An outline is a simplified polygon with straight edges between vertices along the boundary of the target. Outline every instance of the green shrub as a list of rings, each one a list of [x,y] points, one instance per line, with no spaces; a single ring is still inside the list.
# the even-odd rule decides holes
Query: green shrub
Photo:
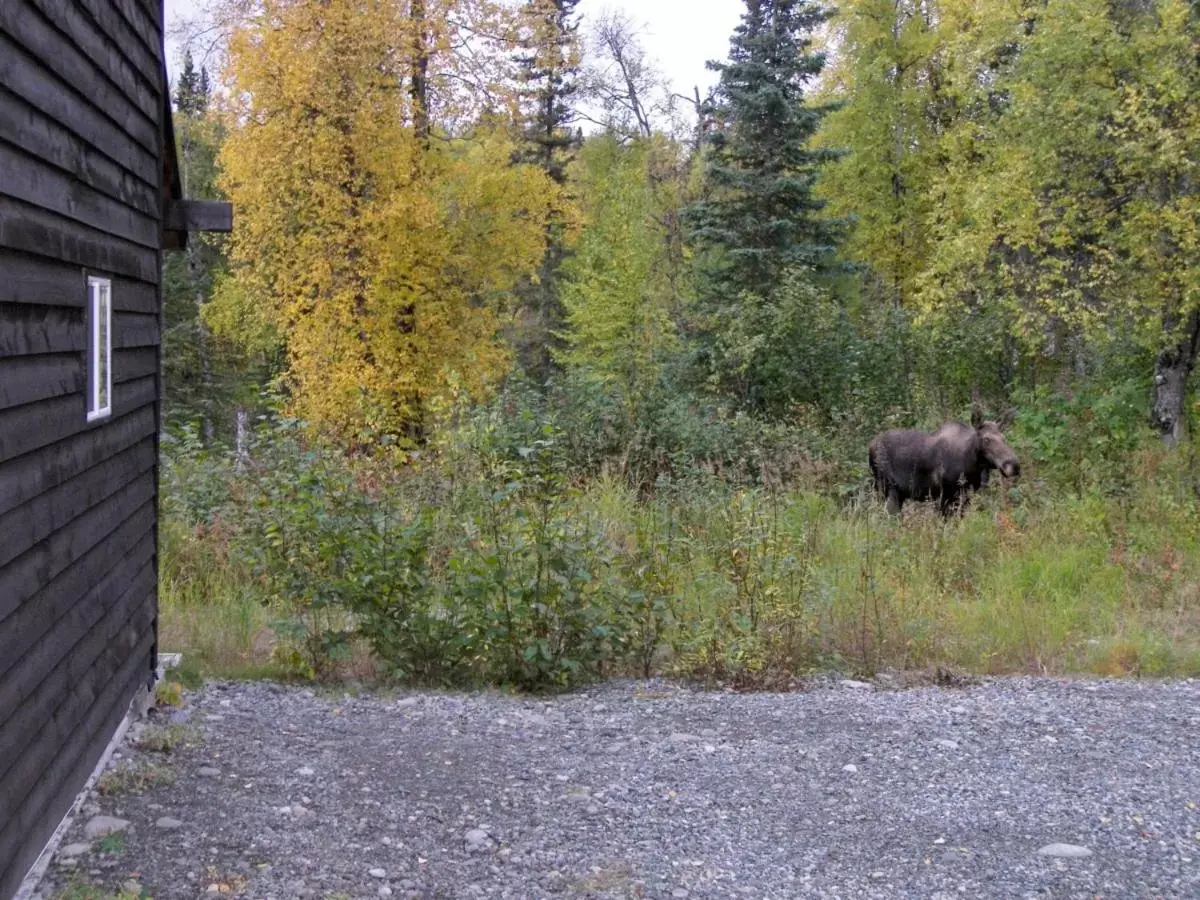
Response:
[[[1169,452],[1117,435],[1098,443],[1099,422],[1132,414],[1116,393],[1110,405],[1029,407],[1013,439],[1030,461],[1022,488],[983,491],[965,516],[947,521],[918,504],[900,522],[863,497],[850,431],[820,431],[816,426],[728,427],[732,442],[714,456],[669,456],[650,482],[601,438],[567,432],[572,413],[548,400],[507,394],[494,408],[474,410],[414,461],[352,456],[315,440],[295,422],[271,417],[260,422],[248,463],[178,443],[164,502],[164,634],[183,633],[207,647],[202,628],[179,632],[179,621],[226,621],[246,667],[254,663],[252,637],[275,619],[274,669],[312,678],[337,676],[369,648],[379,670],[408,682],[462,686],[501,684],[528,690],[558,689],[614,673],[667,673],[770,686],[817,667],[856,672],[943,666],[981,672],[1195,672],[1200,669],[1200,522],[1191,449]],[[780,459],[790,439],[803,437],[805,468]],[[1077,466],[1122,468],[1121,482],[1112,472],[1077,474]],[[1071,428],[1086,436],[1082,453],[1069,449]]]

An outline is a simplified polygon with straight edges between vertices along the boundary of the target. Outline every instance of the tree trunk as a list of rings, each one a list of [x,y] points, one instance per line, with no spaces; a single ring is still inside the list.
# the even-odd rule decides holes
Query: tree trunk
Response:
[[[242,471],[250,458],[248,445],[249,435],[249,414],[246,408],[239,406],[236,411],[235,430],[235,471]]]
[[[202,441],[205,447],[211,447],[215,439],[213,416],[214,393],[213,374],[210,345],[210,337],[203,316],[203,308],[205,304],[205,293],[202,282],[202,270],[203,264],[200,258],[199,235],[193,234],[188,244],[186,253],[188,274],[194,293],[194,300],[196,307],[196,330],[197,352],[201,369],[203,395],[199,403],[201,414],[201,431]]]
[[[430,52],[427,15],[425,0],[413,0],[410,11],[410,16],[413,28],[412,64],[410,94],[411,98],[414,133],[419,145],[423,149],[428,148],[431,130],[428,106],[428,72]]]
[[[1160,353],[1155,363],[1154,388],[1154,401],[1151,417],[1152,425],[1161,435],[1168,446],[1174,447],[1183,436],[1185,423],[1184,407],[1189,377],[1195,366],[1200,348],[1200,311],[1193,311],[1187,320],[1185,327],[1172,345]]]

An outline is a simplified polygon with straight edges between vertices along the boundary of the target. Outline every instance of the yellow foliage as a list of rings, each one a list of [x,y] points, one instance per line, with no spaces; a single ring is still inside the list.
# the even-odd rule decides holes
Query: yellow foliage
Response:
[[[507,355],[497,335],[508,294],[519,280],[535,271],[544,253],[546,220],[557,199],[555,184],[531,166],[510,164],[515,150],[502,129],[486,127],[453,136],[437,130],[428,145],[415,134],[413,100],[405,85],[418,53],[435,62],[450,44],[449,3],[428,3],[420,39],[404,4],[388,0],[330,0],[322,5],[289,0],[268,0],[238,27],[229,44],[227,69],[229,137],[222,150],[222,186],[237,210],[237,226],[230,245],[231,276],[220,285],[208,318],[213,327],[243,342],[276,343],[288,353],[287,382],[296,414],[344,437],[419,434],[429,411],[455,386],[481,397],[507,367]]]

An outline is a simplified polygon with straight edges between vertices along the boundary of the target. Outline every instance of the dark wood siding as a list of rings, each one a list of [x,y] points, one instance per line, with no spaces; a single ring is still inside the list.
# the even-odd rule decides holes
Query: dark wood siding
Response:
[[[157,466],[160,383],[160,262],[163,162],[162,8],[160,0],[0,0],[0,899],[12,895],[102,754],[136,691],[152,677],[157,631]],[[112,416],[91,424],[86,419],[88,276],[107,277],[112,283]]]

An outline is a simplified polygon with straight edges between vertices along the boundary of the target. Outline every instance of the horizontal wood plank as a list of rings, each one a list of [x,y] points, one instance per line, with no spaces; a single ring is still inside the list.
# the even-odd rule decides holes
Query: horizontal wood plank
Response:
[[[52,669],[41,672],[35,688],[20,698],[15,706],[10,703],[15,697],[6,699],[7,713],[4,726],[0,726],[0,779],[9,770],[58,703],[92,666],[101,649],[97,643],[88,641],[89,634],[98,633],[106,635],[117,625],[129,619],[139,605],[144,605],[154,586],[153,554],[139,551],[141,562],[137,567],[123,573],[123,582],[105,578],[108,595],[92,591],[79,599],[60,621],[61,627],[39,639],[38,643],[59,642],[59,659]]]
[[[0,515],[75,477],[156,432],[156,409],[152,406],[145,406],[127,415],[108,422],[103,428],[83,430],[67,439],[41,449],[38,453],[27,454],[0,465]]]
[[[119,384],[151,376],[157,375],[159,365],[158,352],[155,346],[148,346],[129,349],[115,350],[113,360],[113,384]]]
[[[74,133],[157,191],[159,176],[157,152],[149,150],[134,141],[113,121],[78,92],[69,89],[35,57],[0,30],[0,84]]]
[[[84,391],[87,382],[82,357],[75,353],[58,353],[47,355],[21,356],[6,356],[0,350],[0,410]],[[0,344],[3,344],[4,325],[0,325]]]
[[[82,224],[142,246],[157,250],[159,245],[159,223],[156,219],[98,191],[59,169],[52,167],[7,143],[0,137],[0,171],[5,175],[0,181],[0,193]]]
[[[156,191],[94,148],[79,136],[12,93],[0,87],[0,131],[10,143],[65,172],[99,192],[149,216],[157,218],[160,214],[160,205]]]
[[[156,79],[154,69],[148,68],[143,75],[129,55],[131,51],[123,44],[120,34],[110,35],[97,20],[75,0],[29,0],[45,18],[61,30],[88,60],[157,127],[157,119],[160,109],[162,86]],[[115,18],[110,6],[97,9],[110,18]]]
[[[75,4],[85,11],[98,29],[117,45],[130,64],[134,66],[144,80],[155,85],[161,77],[161,60],[159,47],[162,36],[145,17],[139,17],[137,25],[132,24],[112,0],[74,0]]]
[[[96,665],[110,669],[114,655],[124,652],[124,663],[107,677],[90,678],[81,705],[88,710],[85,717],[66,742],[45,750],[54,756],[43,759],[40,777],[26,786],[15,812],[0,828],[0,859],[12,861],[0,879],[0,890],[15,889],[98,762],[111,735],[126,713],[136,690],[145,680],[142,672],[154,644],[154,635],[151,628],[131,648],[115,644]]]
[[[0,571],[0,624],[70,566],[108,538],[116,529],[145,504],[155,499],[156,487],[153,477],[142,477],[127,483],[104,503],[89,510],[74,521],[31,549]]]
[[[124,486],[151,473],[157,461],[154,439],[149,437],[133,447],[118,454],[51,490],[0,516],[0,568],[31,549],[34,545],[69,525],[78,517],[115,494]],[[0,672],[5,664],[0,661]]]
[[[162,8],[161,2],[146,4],[136,0],[79,0],[93,15],[103,21],[107,20],[105,6],[114,10],[124,27],[122,35],[116,38],[122,47],[129,51],[139,47],[145,50],[150,64],[156,64],[161,68],[163,60],[163,31],[161,22]],[[146,6],[154,6],[154,11],[149,10]]]
[[[78,223],[28,203],[0,194],[0,248],[6,248],[132,278],[154,285],[158,278],[158,251],[116,237],[110,233]]]
[[[159,332],[160,325],[159,316],[131,313],[117,313],[112,316],[113,342],[113,350],[151,347],[158,346],[160,337]]]
[[[17,3],[0,3],[0,28],[57,77],[99,109],[123,131],[131,141],[135,141],[152,154],[157,154],[158,140],[157,118],[151,105],[151,112],[140,109],[135,98],[127,95],[115,84],[53,24],[31,8],[27,2]]]
[[[146,563],[153,560],[155,547],[153,507],[147,504],[117,529],[107,543],[97,546],[53,584],[43,589],[36,598],[36,602],[48,606],[48,614],[33,622],[35,629],[26,640],[24,652],[17,651],[12,658],[5,660],[6,670],[4,679],[0,681],[0,711],[6,720],[59,664],[65,658],[67,651],[89,626],[80,624],[69,616],[74,611],[88,612],[90,601],[108,600],[120,593],[124,584]],[[70,630],[77,627],[81,629],[72,640]]]
[[[0,412],[0,463],[44,447],[80,432],[103,429],[111,422],[111,418],[93,422],[87,422],[85,397],[69,395],[40,403],[18,407]],[[158,398],[156,376],[113,385],[113,417],[118,417],[140,407],[153,404]]]
[[[87,350],[88,340],[84,310],[58,307],[0,304],[0,356],[20,356],[59,353],[83,353]]]
[[[0,248],[0,303],[56,306],[85,308],[88,302],[87,283],[88,270],[81,266]],[[124,311],[157,314],[159,307],[156,288],[153,284],[116,277],[107,271],[95,270],[90,273],[112,279],[112,302],[114,311]]]

